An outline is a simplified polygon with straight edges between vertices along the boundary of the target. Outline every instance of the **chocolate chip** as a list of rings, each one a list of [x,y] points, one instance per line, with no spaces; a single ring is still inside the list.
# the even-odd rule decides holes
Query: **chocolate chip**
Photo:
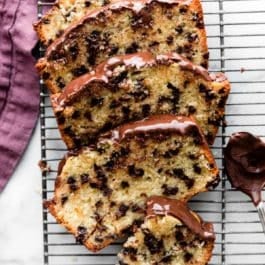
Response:
[[[43,80],[45,80],[49,79],[50,75],[51,74],[47,72],[43,72],[42,76]]]
[[[62,196],[61,199],[61,203],[63,206],[68,199],[68,196]]]
[[[85,118],[90,121],[92,121],[92,116],[90,111],[86,111],[84,114],[84,118]]]
[[[122,112],[126,118],[127,117],[128,117],[130,113],[130,108],[126,106],[123,106],[122,108]]]
[[[209,59],[209,52],[207,52],[203,54],[203,58],[207,60]]]
[[[142,107],[142,113],[144,117],[148,116],[149,115],[151,110],[151,106],[148,104],[144,104]]]
[[[70,184],[69,187],[71,191],[76,191],[78,188],[79,187],[75,184]]]
[[[43,24],[50,24],[50,19],[46,18],[42,18],[41,20]]]
[[[88,70],[85,65],[81,65],[80,67],[76,68],[75,67],[72,71],[72,74],[76,77],[78,77],[88,72]]]
[[[220,180],[220,176],[219,175],[212,181],[208,182],[206,186],[207,188],[208,189],[212,189],[216,188],[219,184]]]
[[[193,114],[197,111],[195,107],[191,105],[189,106],[188,107],[188,112],[189,114]]]
[[[189,9],[185,6],[181,7],[180,7],[179,11],[181,14],[185,14],[188,10]]]
[[[74,45],[69,48],[69,52],[73,61],[76,60],[79,52],[78,44],[76,42]]]
[[[97,43],[95,44],[97,44],[100,39],[100,33],[101,35],[100,31],[96,30],[93,30],[86,38],[86,42],[90,45]]]
[[[72,184],[76,183],[76,180],[73,176],[69,176],[71,177],[68,177],[67,182],[67,184]]]
[[[123,252],[124,255],[136,255],[137,253],[137,249],[136,249],[132,247],[124,247],[122,252]]]
[[[103,188],[101,188],[103,191],[103,195],[106,196],[110,196],[112,193],[112,189],[111,189],[105,185],[103,185]]]
[[[63,129],[64,133],[65,134],[66,134],[72,137],[75,137],[75,133],[72,131],[71,126],[69,126]]]
[[[194,127],[191,127],[189,130],[188,134],[189,132],[189,134],[193,139],[194,144],[197,145],[201,145],[203,142],[202,136],[201,136],[199,131],[198,128]]]
[[[149,45],[149,47],[159,46],[157,45],[161,44],[157,41],[152,41]]]
[[[125,53],[128,54],[136,53],[138,51],[139,47],[139,46],[136,42],[132,42],[130,46],[126,48]]]
[[[177,188],[179,187],[170,187],[166,184],[163,184],[162,187],[163,191],[163,195],[169,196],[171,195],[175,195],[177,194],[179,189]]]
[[[56,80],[57,86],[62,89],[65,87],[65,82],[63,78],[62,77],[58,77]]]
[[[199,36],[195,33],[190,33],[190,32],[186,34],[186,37],[189,42],[194,42],[198,37]]]
[[[175,168],[174,170],[173,168],[173,174],[177,177],[183,177],[185,175],[183,169],[179,168]]]
[[[190,253],[188,252],[184,254],[184,260],[186,263],[190,261],[193,257],[194,256]]]
[[[199,92],[204,93],[206,93],[208,90],[205,85],[201,83],[200,85],[199,83]]]
[[[113,128],[113,126],[112,122],[108,121],[110,122],[106,122],[101,129],[101,131],[107,131]]]
[[[125,216],[125,215],[129,208],[130,207],[122,203],[119,207],[117,215],[118,218]]]
[[[77,110],[75,110],[71,117],[73,118],[71,119],[78,119],[80,116],[80,112]]]
[[[172,256],[170,255],[168,255],[164,257],[160,260],[160,262],[167,263],[171,262],[172,258]]]
[[[173,36],[168,36],[166,40],[167,44],[170,45],[172,44],[174,39]]]
[[[178,54],[182,54],[184,52],[184,48],[182,46],[178,46],[176,49],[176,51]]]
[[[140,28],[147,28],[151,27],[152,21],[153,21],[151,13],[147,10],[142,9],[140,12],[134,14],[134,15],[131,19],[131,26],[134,30],[138,30]]]
[[[179,148],[175,148],[177,149],[171,149],[167,151],[163,154],[163,157],[168,158],[172,158],[174,156],[178,155],[179,151]]]
[[[84,173],[85,174],[82,174],[80,175],[81,183],[82,184],[88,183],[89,181],[89,175]]]
[[[144,170],[141,168],[137,168],[133,165],[129,165],[128,168],[128,172],[130,176],[135,177],[142,177],[144,174]]]
[[[96,63],[96,58],[97,50],[94,48],[89,48],[88,54],[89,54],[87,58],[87,63],[92,66],[94,66]]]
[[[129,187],[130,186],[128,182],[126,181],[122,181],[120,185],[122,189],[123,188],[124,189]]]
[[[119,47],[115,46],[114,46],[110,48],[109,55],[110,56],[117,54],[119,50]]]
[[[132,212],[143,212],[143,209],[137,204],[133,204],[131,207]]]
[[[110,205],[111,209],[112,207],[116,206],[116,202],[112,201],[111,200]]]
[[[103,202],[100,200],[98,201],[97,201],[95,205],[96,207],[97,208],[101,208],[99,207],[103,206]]]
[[[218,107],[220,108],[224,108],[224,107],[226,103],[227,96],[224,96],[220,98],[218,103]]]
[[[116,100],[112,100],[109,106],[110,109],[113,109],[118,107],[122,104],[120,102]]]
[[[83,243],[86,237],[87,233],[87,228],[83,226],[78,226],[77,228],[77,232],[76,241],[80,243]]]
[[[91,2],[89,1],[85,1],[85,7],[90,7],[91,6]]]
[[[176,240],[179,242],[184,240],[184,236],[183,235],[180,231],[176,231],[175,236]]]
[[[193,154],[189,154],[188,156],[191,160],[195,160],[196,158],[197,157]]]
[[[178,34],[182,34],[183,32],[183,27],[179,25],[179,26],[176,27],[175,30]]]
[[[113,169],[113,168],[115,164],[116,163],[112,160],[107,161],[104,165],[105,167],[109,169]]]
[[[128,73],[128,71],[124,71],[122,72],[118,75],[110,79],[110,82],[116,85],[120,83],[127,77]]]
[[[121,147],[120,151],[119,152],[119,156],[123,157],[127,156],[130,152],[129,148]]]
[[[104,98],[100,98],[92,97],[90,103],[90,107],[101,106],[103,104],[104,100]]]
[[[200,174],[202,170],[201,171],[201,167],[197,164],[194,164],[193,167],[194,172],[198,174]]]
[[[63,116],[59,116],[57,119],[57,123],[60,125],[64,124],[65,122],[65,117]]]
[[[148,232],[144,232],[144,242],[147,247],[149,250],[151,254],[153,254],[161,252],[163,248],[163,241],[161,240],[159,240],[153,235],[149,232],[147,231]]]

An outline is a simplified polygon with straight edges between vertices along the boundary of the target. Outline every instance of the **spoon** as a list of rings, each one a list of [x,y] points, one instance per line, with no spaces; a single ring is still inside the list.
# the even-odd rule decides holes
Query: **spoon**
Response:
[[[262,199],[262,190],[265,185],[265,143],[259,138],[249,133],[245,132],[239,132],[233,134],[230,138],[228,143],[224,151],[225,170],[232,185],[234,187],[248,195],[257,209],[264,233],[265,233],[265,205]]]

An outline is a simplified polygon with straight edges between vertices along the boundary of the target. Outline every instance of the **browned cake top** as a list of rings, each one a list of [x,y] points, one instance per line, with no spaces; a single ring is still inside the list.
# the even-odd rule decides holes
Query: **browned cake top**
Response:
[[[215,239],[215,235],[213,229],[213,225],[210,223],[203,222],[201,218],[190,210],[187,206],[187,204],[183,202],[168,198],[160,196],[153,196],[148,199],[147,204],[147,216],[162,215],[170,215],[175,217],[179,219],[191,230],[197,234],[201,237],[207,239]]]
[[[126,67],[130,67],[141,68],[147,66],[158,64],[178,63],[181,69],[191,71],[209,81],[223,82],[227,78],[222,73],[214,74],[210,74],[206,69],[201,66],[193,64],[193,63],[180,55],[176,53],[166,53],[168,54],[154,56],[149,52],[140,52],[135,54],[116,56],[111,58],[105,62],[99,65],[95,70],[90,73],[83,75],[69,83],[59,97],[53,97],[54,106],[59,108],[62,107],[69,102],[84,89],[85,89],[88,84],[94,81],[100,81],[106,83],[108,83],[109,78],[112,77],[114,68],[118,66],[123,65]]]

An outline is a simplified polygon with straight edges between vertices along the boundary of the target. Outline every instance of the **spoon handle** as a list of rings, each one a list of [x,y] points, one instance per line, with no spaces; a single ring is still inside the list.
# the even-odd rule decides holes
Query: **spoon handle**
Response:
[[[265,204],[264,202],[260,202],[257,206],[257,208],[260,220],[263,228],[263,232],[265,233]]]

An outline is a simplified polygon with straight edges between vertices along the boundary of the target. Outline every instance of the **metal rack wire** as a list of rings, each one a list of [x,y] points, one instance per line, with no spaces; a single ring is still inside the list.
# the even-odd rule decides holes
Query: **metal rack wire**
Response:
[[[213,255],[210,265],[265,265],[265,238],[259,221],[258,215],[249,198],[239,192],[232,189],[223,170],[223,149],[231,133],[237,131],[248,131],[265,138],[265,13],[264,0],[202,0],[205,15],[210,53],[210,65],[211,71],[224,71],[232,83],[232,89],[226,110],[226,118],[228,126],[221,128],[212,149],[221,173],[222,180],[218,187],[214,190],[198,196],[190,203],[191,207],[204,217],[204,219],[214,222],[217,238]],[[111,265],[115,264],[117,251],[120,247],[120,243],[115,243],[106,249],[97,254],[88,252],[84,247],[76,244],[74,238],[70,235],[43,209],[44,265]],[[58,162],[65,152],[65,147],[60,139],[45,86],[41,83],[41,150],[42,160],[47,162],[51,167],[51,173],[42,173],[42,196],[44,200],[52,195],[57,166]],[[51,1],[38,1],[39,18],[43,14],[44,9],[52,5]],[[41,57],[44,51],[40,49]]]

